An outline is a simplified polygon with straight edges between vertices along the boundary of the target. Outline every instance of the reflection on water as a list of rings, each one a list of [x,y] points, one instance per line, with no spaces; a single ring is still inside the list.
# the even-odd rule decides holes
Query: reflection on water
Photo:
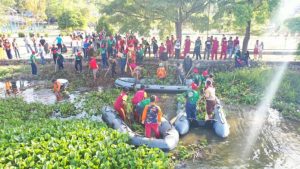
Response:
[[[250,155],[250,160],[242,159],[240,152],[245,149],[246,142],[243,141],[247,136],[250,125],[249,121],[253,120],[253,116],[254,108],[252,111],[247,109],[227,108],[232,113],[227,116],[231,127],[231,135],[225,140],[215,137],[213,132],[207,133],[198,131],[202,129],[196,131],[192,130],[183,140],[195,140],[197,134],[199,139],[200,138],[205,136],[208,140],[211,151],[207,159],[195,162],[196,163],[189,162],[187,168],[297,168],[300,163],[300,136],[298,135],[296,130],[300,127],[299,123],[289,121],[282,119],[277,111],[269,108],[269,115],[266,122],[263,126],[262,131],[253,147],[254,152]]]
[[[52,88],[50,84],[45,81],[34,81],[30,82],[26,81],[16,81],[17,87],[19,91],[17,95],[17,96],[21,96],[24,100],[25,101],[29,103],[35,102],[39,102],[45,104],[55,104],[56,102],[56,97],[52,90]],[[5,82],[0,82],[0,90],[1,88],[0,98],[11,97],[15,96],[12,93],[10,96],[6,96],[5,93]],[[80,95],[80,92],[75,92],[68,95],[69,98],[63,101],[67,101],[74,102],[78,95]]]

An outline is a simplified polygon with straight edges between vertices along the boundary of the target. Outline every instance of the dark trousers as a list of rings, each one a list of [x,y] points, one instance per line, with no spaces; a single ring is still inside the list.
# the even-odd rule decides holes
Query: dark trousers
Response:
[[[117,75],[116,69],[116,65],[112,65],[111,74],[112,72],[112,74],[113,79],[115,75]]]
[[[54,64],[58,64],[56,62],[57,56],[57,54],[53,54],[53,58]]]
[[[186,108],[187,118],[190,119],[196,120],[196,104],[192,104],[188,102],[186,102]]]
[[[177,75],[177,79],[176,84],[181,84],[181,85],[185,84],[184,79],[184,75]]]
[[[11,49],[6,49],[6,52],[8,59],[12,59]]]
[[[120,62],[120,67],[122,76],[123,75],[125,74],[126,60],[127,59],[121,59]]]
[[[211,53],[211,49],[210,48],[206,48],[205,51],[204,55],[204,59],[205,59],[207,55],[207,59],[208,61]]]
[[[105,68],[109,66],[108,63],[106,54],[102,54],[102,62],[103,68]]]
[[[20,58],[20,54],[18,48],[14,48],[15,56],[16,58]]]
[[[58,48],[58,49],[62,50],[62,44],[60,43],[57,44]]]
[[[195,54],[196,56],[196,60],[201,59],[199,60],[203,59],[201,57],[200,48],[195,48],[194,50],[193,57],[193,59]]]
[[[31,63],[32,73],[32,75],[37,75],[37,67],[35,63]]]
[[[75,67],[76,71],[78,71],[82,72],[82,61],[80,60],[76,60],[75,63]],[[78,67],[79,65],[79,69]]]
[[[63,70],[64,68],[63,62],[59,61],[57,62],[59,70]]]
[[[83,48],[84,58],[87,59],[87,55],[88,49],[87,48]]]
[[[149,58],[151,54],[150,47],[151,46],[148,46],[144,48],[144,52],[145,50],[144,55],[145,57],[148,51],[149,54]]]
[[[180,49],[175,49],[175,58],[178,59],[180,58]]]

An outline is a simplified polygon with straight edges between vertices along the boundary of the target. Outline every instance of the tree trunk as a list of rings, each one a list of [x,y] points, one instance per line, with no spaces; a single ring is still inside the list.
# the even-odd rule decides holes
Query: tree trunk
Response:
[[[181,41],[182,33],[182,22],[178,21],[179,22],[175,22],[176,33],[176,37],[180,38]]]
[[[244,38],[243,40],[242,53],[245,53],[248,49],[248,45],[250,38],[251,23],[251,20],[247,22],[247,25]]]

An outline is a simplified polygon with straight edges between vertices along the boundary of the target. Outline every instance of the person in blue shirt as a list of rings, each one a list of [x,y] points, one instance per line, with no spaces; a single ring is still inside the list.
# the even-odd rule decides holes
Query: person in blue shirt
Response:
[[[63,41],[61,36],[60,33],[58,37],[56,37],[56,42],[59,50],[60,49],[61,51],[62,47]]]
[[[88,53],[88,49],[90,45],[89,41],[88,40],[87,38],[84,42],[83,46],[84,58],[87,59]]]

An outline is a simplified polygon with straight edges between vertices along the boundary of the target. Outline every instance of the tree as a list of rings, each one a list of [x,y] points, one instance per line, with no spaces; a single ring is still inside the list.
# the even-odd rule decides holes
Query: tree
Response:
[[[86,25],[86,21],[85,19],[79,11],[71,10],[65,10],[58,19],[58,25],[60,29],[75,29],[82,28]]]
[[[291,18],[285,21],[285,23],[291,32],[299,32],[300,34],[300,16],[298,17]]]
[[[8,18],[5,17],[6,13],[7,10],[8,12],[9,8],[13,7],[14,4],[15,6],[15,1],[13,0],[1,0],[0,7],[0,15],[3,17],[0,17],[0,23],[4,25],[7,21],[8,23]]]
[[[107,19],[107,17],[100,17],[97,23],[96,27],[96,31],[99,32],[100,32],[104,29],[106,31],[106,35],[111,36],[109,35],[113,35],[113,30],[111,26],[108,22]]]
[[[270,17],[273,11],[278,4],[280,0],[226,0],[228,1],[223,0],[225,1],[220,1],[217,3],[218,11],[217,11],[215,16],[214,17],[215,22],[218,22],[218,18],[219,19],[223,17],[232,17],[232,21],[234,26],[245,30],[244,35],[242,50],[242,52],[243,52],[247,51],[251,33],[251,29],[253,25],[261,25],[266,23]]]
[[[213,3],[217,0],[163,0],[165,1],[157,0],[122,0],[124,1],[117,0],[113,0],[102,8],[102,12],[103,12],[110,16],[110,22],[114,23],[120,27],[120,31],[123,32],[130,30],[145,35],[150,31],[150,29],[156,28],[160,30],[171,29],[175,27],[177,37],[181,37],[182,33],[182,26],[185,24],[191,24],[195,28],[197,24],[197,19],[205,18],[205,15],[203,15],[210,3]]]

